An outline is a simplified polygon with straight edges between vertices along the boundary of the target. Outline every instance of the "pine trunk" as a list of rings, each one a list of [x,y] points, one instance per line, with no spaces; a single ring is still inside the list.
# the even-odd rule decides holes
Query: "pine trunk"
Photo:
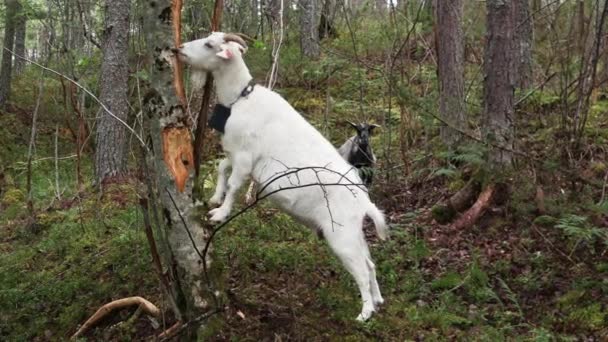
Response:
[[[450,148],[455,147],[461,138],[459,131],[463,129],[465,125],[464,80],[464,38],[462,24],[463,0],[444,1],[436,0],[436,15],[437,49],[440,103],[439,108],[441,118],[450,125],[443,124],[440,128],[440,135],[443,142]]]
[[[300,36],[301,50],[304,56],[314,59],[318,58],[320,54],[319,39],[317,25],[317,0],[304,0],[299,2],[300,6]]]
[[[517,50],[515,63],[516,77],[515,75],[516,86],[521,89],[526,89],[531,86],[533,79],[532,58],[533,32],[532,19],[531,17],[529,0],[514,0],[515,11],[514,11],[516,19],[515,42]]]
[[[214,278],[204,270],[211,265],[211,258],[207,256],[204,264],[201,255],[210,234],[201,220],[202,215],[195,206],[193,196],[194,178],[192,144],[188,117],[175,93],[170,65],[173,59],[169,48],[174,46],[173,33],[171,21],[171,0],[158,0],[148,5],[144,18],[148,55],[153,60],[149,62],[150,87],[144,99],[146,126],[146,135],[145,140],[151,142],[146,159],[147,170],[154,175],[152,180],[153,186],[152,195],[157,196],[164,219],[162,225],[163,233],[156,237],[162,250],[168,251],[162,255],[172,285],[171,294],[176,304],[175,313],[178,319],[190,329],[186,338],[192,339],[198,326],[196,323],[204,312],[211,310],[211,304],[215,301],[214,292],[210,285]]]
[[[16,18],[15,39],[14,46],[16,54],[20,56],[26,56],[25,44],[26,34],[27,18],[21,7],[20,13],[19,11]],[[13,68],[16,75],[20,74],[22,72],[25,65],[25,60],[19,58],[15,58]]]
[[[16,14],[21,6],[17,0],[5,0],[5,5],[6,11],[4,31],[4,43],[2,53],[2,60],[0,68],[0,109],[5,109],[10,93],[12,73],[12,54],[5,49],[13,50],[14,44],[16,20]]]
[[[128,78],[129,74],[128,61],[128,47],[130,0],[107,0],[105,10],[105,35],[103,45],[103,59],[101,68],[100,99],[116,117],[126,122],[128,111]],[[108,113],[104,111],[97,120],[95,165],[97,181],[101,184],[111,178],[124,176],[126,172],[127,152],[126,148],[127,136],[125,127],[117,120]]]
[[[482,133],[490,148],[489,161],[493,167],[501,167],[510,166],[512,162],[512,153],[514,137],[514,117],[513,106],[514,98],[513,67],[514,36],[513,0],[486,0],[487,12],[487,32],[484,65],[485,80],[484,89],[484,116],[482,122]]]

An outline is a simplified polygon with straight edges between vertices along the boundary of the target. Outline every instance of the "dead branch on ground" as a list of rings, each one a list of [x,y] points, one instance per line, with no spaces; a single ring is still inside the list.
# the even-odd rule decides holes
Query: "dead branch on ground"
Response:
[[[134,305],[138,305],[148,314],[157,318],[160,314],[160,310],[153,304],[144,298],[138,296],[134,296],[113,301],[104,305],[99,309],[81,326],[75,334],[70,337],[74,340],[83,334],[95,324],[114,310],[123,308]]]

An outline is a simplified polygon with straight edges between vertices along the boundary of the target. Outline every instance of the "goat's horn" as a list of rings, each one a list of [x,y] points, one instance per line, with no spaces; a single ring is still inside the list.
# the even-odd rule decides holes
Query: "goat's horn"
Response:
[[[241,45],[245,48],[247,48],[247,44],[244,39],[239,36],[239,35],[231,33],[226,33],[224,36],[224,38],[225,42],[229,42],[232,41],[237,43]]]

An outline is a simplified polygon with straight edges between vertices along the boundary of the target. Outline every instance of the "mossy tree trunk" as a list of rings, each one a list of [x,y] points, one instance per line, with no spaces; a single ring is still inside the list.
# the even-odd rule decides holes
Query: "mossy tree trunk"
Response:
[[[202,220],[202,215],[194,204],[193,196],[194,180],[192,145],[189,119],[175,92],[170,64],[175,62],[169,49],[174,46],[171,19],[171,0],[157,0],[146,4],[147,8],[144,17],[144,27],[150,61],[149,70],[150,87],[144,99],[146,126],[146,140],[150,146],[146,159],[147,172],[152,175],[153,187],[151,197],[158,199],[162,219],[160,233],[156,236],[164,263],[164,267],[172,287],[169,291],[174,300],[177,318],[189,328],[190,338],[199,326],[193,322],[204,313],[210,310],[215,298],[206,274],[201,254],[209,235]],[[210,258],[206,257],[206,265],[210,266]]]

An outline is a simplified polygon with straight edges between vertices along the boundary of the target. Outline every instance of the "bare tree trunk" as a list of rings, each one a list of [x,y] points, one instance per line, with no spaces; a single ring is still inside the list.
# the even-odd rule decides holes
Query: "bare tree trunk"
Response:
[[[320,53],[319,39],[317,25],[317,0],[302,0],[298,2],[300,4],[299,8],[300,16],[299,14],[300,26],[300,36],[301,50],[304,55],[309,58],[316,59],[319,57]]]
[[[579,53],[584,56],[585,51],[586,43],[585,45],[586,40],[585,15],[585,0],[578,0],[577,5],[577,27],[578,45]]]
[[[22,56],[26,56],[25,45],[27,18],[25,14],[21,8],[16,18],[15,39],[14,46],[16,54]],[[22,72],[25,65],[25,60],[19,58],[15,58],[13,68],[16,75],[20,74]]]
[[[334,26],[334,22],[336,10],[337,5],[336,0],[324,0],[322,9],[320,14],[319,27],[319,39],[321,40],[327,37],[336,37],[337,33],[336,29]]]
[[[159,199],[159,205],[164,219],[162,223],[163,234],[157,237],[160,249],[168,251],[162,255],[171,283],[172,294],[178,307],[175,311],[178,319],[193,330],[189,330],[191,340],[198,325],[197,320],[215,301],[214,290],[208,287],[213,278],[205,272],[212,262],[208,255],[203,263],[201,254],[210,234],[205,228],[193,199],[194,175],[191,134],[186,113],[175,93],[169,65],[173,58],[169,48],[174,46],[173,33],[171,22],[171,0],[157,0],[153,3],[147,4],[144,21],[150,64],[150,88],[144,99],[147,136],[146,140],[151,142],[150,151],[146,158],[147,168],[154,176],[151,186],[151,195]]]
[[[516,29],[515,30],[515,42],[517,50],[515,64],[516,75],[515,76],[515,83],[518,88],[523,89],[529,88],[531,86],[533,79],[532,58],[533,32],[532,19],[531,17],[529,0],[514,0]]]
[[[16,22],[15,18],[21,6],[17,0],[5,0],[6,11],[4,33],[4,42],[2,54],[2,63],[0,67],[0,109],[5,109],[10,93],[12,73],[12,54],[5,49],[13,50],[14,43]]]
[[[106,16],[105,23],[106,36],[104,37],[103,48],[104,54],[101,68],[100,99],[112,113],[126,122],[128,111],[128,45],[130,5],[130,0],[107,0],[105,11]],[[96,134],[96,141],[95,168],[97,181],[101,184],[111,177],[120,177],[126,173],[126,163],[127,159],[126,148],[127,137],[125,127],[103,110],[97,121]]]
[[[459,0],[446,1],[436,0],[436,22],[435,26],[436,32],[440,103],[439,108],[440,116],[450,126],[443,124],[440,128],[440,135],[443,142],[450,148],[454,147],[462,137],[458,130],[465,127],[464,78],[464,37],[462,25],[463,1]]]
[[[487,33],[484,64],[485,81],[484,88],[484,114],[482,122],[482,131],[484,139],[488,142],[490,149],[489,160],[493,167],[509,167],[512,162],[512,152],[514,137],[514,126],[513,103],[514,97],[513,68],[513,37],[514,33],[513,0],[486,0],[487,14]]]

